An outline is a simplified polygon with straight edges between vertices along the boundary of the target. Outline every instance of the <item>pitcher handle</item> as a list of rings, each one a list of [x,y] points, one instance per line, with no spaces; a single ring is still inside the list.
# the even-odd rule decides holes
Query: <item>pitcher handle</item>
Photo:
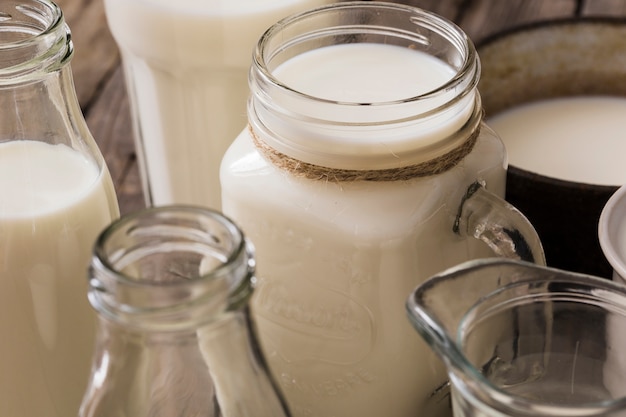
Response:
[[[487,190],[482,182],[476,181],[469,186],[461,202],[453,227],[454,232],[461,236],[472,236],[486,243],[497,256],[531,262],[540,265],[546,265],[545,254],[539,238],[533,226],[521,212],[503,199]]]

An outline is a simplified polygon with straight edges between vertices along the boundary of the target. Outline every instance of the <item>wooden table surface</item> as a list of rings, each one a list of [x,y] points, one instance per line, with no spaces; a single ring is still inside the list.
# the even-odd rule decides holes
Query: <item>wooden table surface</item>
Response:
[[[92,133],[105,157],[114,180],[119,200],[121,212],[125,213],[144,207],[144,203],[134,149],[128,103],[118,49],[108,29],[102,0],[57,0],[72,31],[75,49],[72,67],[78,98]],[[396,0],[396,2],[414,5],[435,12],[456,22],[477,43],[487,36],[511,27],[537,21],[569,17],[594,16],[626,16],[626,0]]]

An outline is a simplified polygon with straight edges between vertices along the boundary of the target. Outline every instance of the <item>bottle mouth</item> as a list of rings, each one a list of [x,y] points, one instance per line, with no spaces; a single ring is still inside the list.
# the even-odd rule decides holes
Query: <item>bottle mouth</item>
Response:
[[[283,19],[268,29],[258,42],[253,58],[250,78],[251,90],[256,92],[249,101],[249,118],[253,127],[268,145],[280,152],[305,162],[332,168],[366,169],[372,167],[372,162],[382,169],[399,167],[423,162],[453,146],[448,142],[444,150],[437,150],[442,140],[455,143],[464,140],[453,135],[471,119],[477,100],[476,88],[480,73],[480,65],[473,43],[457,25],[441,17],[411,6],[380,2],[347,2],[320,7]],[[450,69],[450,75],[438,84],[425,90],[414,90],[408,84],[405,95],[378,99],[348,98],[311,93],[288,81],[278,72],[283,64],[299,55],[339,44],[343,45],[374,44],[391,45],[420,52]],[[416,73],[414,81],[420,83],[420,75]],[[340,166],[334,165],[341,158]]]
[[[3,0],[0,4],[0,83],[7,82],[15,83],[17,78],[23,77],[42,71],[47,72],[55,70],[64,65],[70,60],[73,53],[73,46],[69,29],[65,22],[62,10],[54,3],[44,0]]]
[[[190,320],[195,323],[209,321],[224,311],[237,308],[248,299],[252,291],[254,268],[253,249],[237,226],[221,214],[207,209],[183,206],[164,206],[145,209],[122,217],[103,231],[96,242],[90,272],[89,300],[97,311],[112,320],[136,326],[150,326],[164,329],[188,326]]]

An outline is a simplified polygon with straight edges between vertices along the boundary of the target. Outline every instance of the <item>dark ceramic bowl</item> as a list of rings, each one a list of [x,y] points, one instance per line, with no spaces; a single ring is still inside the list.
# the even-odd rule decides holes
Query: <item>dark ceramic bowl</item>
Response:
[[[585,95],[609,95],[626,96],[626,21],[603,18],[552,21],[521,27],[493,36],[476,45],[482,64],[482,74],[479,86],[488,122],[490,116],[516,105],[543,99]],[[549,177],[514,166],[509,166],[506,199],[524,213],[535,227],[543,243],[548,266],[606,277],[611,277],[612,269],[601,250],[598,237],[598,221],[604,205],[621,184],[611,186],[572,182]]]

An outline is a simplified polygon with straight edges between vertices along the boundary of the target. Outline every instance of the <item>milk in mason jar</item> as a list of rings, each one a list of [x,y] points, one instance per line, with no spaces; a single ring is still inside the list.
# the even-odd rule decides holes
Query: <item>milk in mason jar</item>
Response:
[[[264,350],[295,417],[379,417],[415,417],[445,377],[445,369],[410,326],[404,311],[405,298],[420,280],[462,260],[487,254],[479,245],[470,244],[451,233],[452,223],[464,185],[478,172],[501,195],[504,187],[503,147],[499,141],[480,140],[472,151],[459,165],[440,175],[394,181],[354,181],[310,180],[291,175],[268,162],[256,148],[248,130],[243,131],[227,152],[222,165],[223,211],[240,225],[256,247],[259,285],[252,302]],[[274,76],[296,91],[338,102],[363,103],[392,102],[427,93],[448,82],[455,74],[453,69],[440,60],[412,49],[382,44],[358,43],[328,46],[300,54],[275,68]],[[361,164],[361,169],[373,169],[381,158],[391,166],[400,166],[415,147],[425,149],[458,130],[468,119],[475,97],[469,93],[441,119],[433,118],[416,128],[377,126],[352,141],[332,136],[332,131],[310,129],[305,137],[291,125],[277,123],[275,127],[288,137],[290,133],[320,153],[312,158],[335,152],[342,155],[334,163]],[[358,118],[363,106],[355,106],[354,117]],[[378,155],[379,149],[387,149],[386,155]],[[389,120],[400,115],[387,113]],[[333,119],[332,111],[324,115]]]

